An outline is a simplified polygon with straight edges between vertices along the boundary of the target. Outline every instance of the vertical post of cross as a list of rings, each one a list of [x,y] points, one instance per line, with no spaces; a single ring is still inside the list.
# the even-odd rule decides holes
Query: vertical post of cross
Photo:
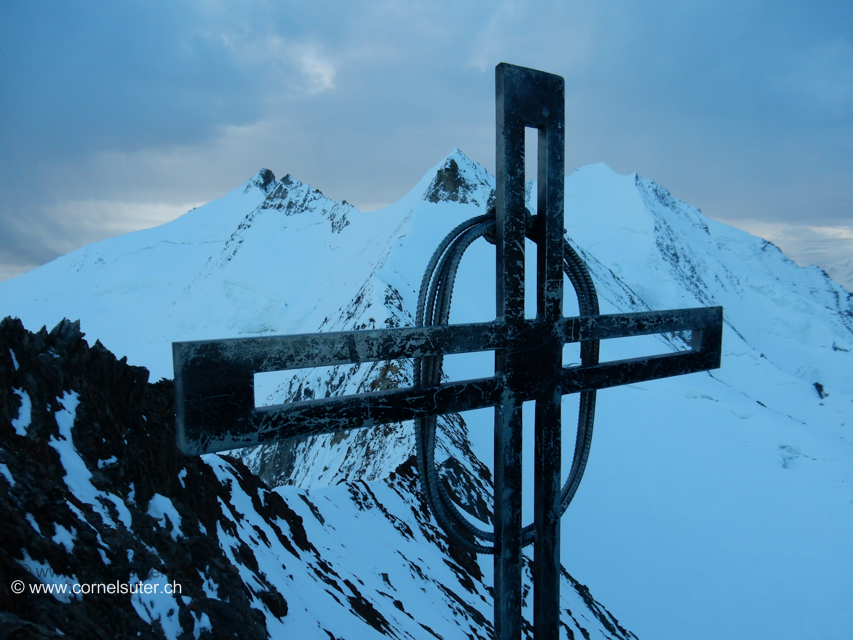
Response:
[[[541,118],[537,123],[539,128],[537,194],[537,319],[545,322],[553,330],[544,335],[536,356],[541,379],[540,392],[535,402],[535,439],[534,526],[535,532],[533,578],[534,590],[534,629],[537,640],[558,640],[559,630],[561,486],[561,472],[562,340],[553,329],[563,313],[563,262],[565,153],[564,126],[564,81],[562,77],[541,73],[540,103],[534,106]]]
[[[495,639],[516,640],[521,637],[521,573],[522,569],[521,500],[522,404],[517,392],[527,381],[517,378],[535,371],[540,390],[536,404],[536,464],[534,502],[534,628],[537,639],[557,638],[559,626],[559,540],[561,448],[560,444],[562,341],[554,332],[544,332],[533,349],[526,338],[523,350],[513,336],[521,338],[524,331],[524,265],[526,226],[525,208],[524,127],[538,129],[538,163],[537,226],[533,231],[537,240],[537,319],[552,325],[562,316],[563,282],[564,80],[558,76],[502,63],[496,67],[497,163],[496,218],[497,230],[497,320],[507,323],[510,339],[505,349],[496,351],[496,374],[505,377],[504,395],[495,411]]]
[[[516,640],[521,637],[521,582],[522,560],[521,516],[522,426],[522,401],[516,396],[517,382],[512,378],[520,370],[513,361],[517,356],[508,343],[507,348],[495,351],[495,376],[505,376],[505,385],[500,404],[495,407],[495,458],[494,463],[495,563],[494,574],[495,640]],[[511,333],[513,326],[520,327],[524,319],[525,191],[524,178],[524,125],[516,116],[516,96],[520,89],[516,68],[501,63],[496,69],[496,167],[497,171],[496,206],[496,315],[498,321],[505,321]]]

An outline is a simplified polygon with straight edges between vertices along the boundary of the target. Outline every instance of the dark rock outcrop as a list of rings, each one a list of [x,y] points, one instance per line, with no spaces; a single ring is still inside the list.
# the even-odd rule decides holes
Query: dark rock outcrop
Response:
[[[163,627],[172,624],[182,630],[177,637],[214,637],[267,638],[265,623],[238,571],[225,555],[214,534],[223,516],[219,500],[228,501],[227,490],[200,458],[184,458],[175,447],[172,381],[147,384],[148,371],[118,360],[98,342],[89,348],[76,322],[64,321],[49,332],[27,333],[20,321],[7,318],[0,323],[0,472],[0,611],[0,638],[82,637],[93,638],[164,638]],[[181,593],[170,600],[171,609],[143,611],[150,604],[129,594],[90,593],[85,595],[33,593],[39,584],[124,585],[143,581],[180,584]],[[272,584],[254,594],[283,616],[288,605]],[[236,459],[232,463],[250,485],[259,483]],[[218,599],[211,598],[204,587],[206,578],[218,585]],[[166,512],[158,519],[158,505],[171,503],[178,516]],[[67,442],[69,432],[61,423],[72,413],[72,442]],[[24,582],[25,592],[18,595],[11,590],[15,579]],[[266,492],[269,500],[283,502],[279,496]]]
[[[238,460],[220,455],[184,458],[175,447],[173,382],[148,383],[148,370],[127,365],[98,343],[88,346],[77,322],[63,321],[51,331],[27,332],[19,320],[6,318],[0,328],[0,640],[72,638],[231,638],[306,637],[491,638],[492,594],[478,558],[451,543],[423,504],[413,456],[386,477],[370,483],[360,480],[307,492],[292,487],[272,491]],[[560,591],[567,636],[627,640],[634,637],[571,576],[564,574]],[[449,463],[441,467],[442,480],[455,488],[462,507],[488,517],[490,509],[482,494],[488,482],[486,469],[476,479],[461,465]],[[530,560],[525,559],[525,611],[529,613]]]

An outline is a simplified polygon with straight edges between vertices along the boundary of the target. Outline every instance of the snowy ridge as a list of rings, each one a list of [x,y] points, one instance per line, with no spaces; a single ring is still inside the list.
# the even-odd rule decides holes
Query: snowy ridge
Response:
[[[661,638],[842,637],[853,625],[848,603],[853,586],[849,533],[853,519],[853,296],[816,268],[800,269],[769,242],[709,219],[649,179],[619,175],[602,164],[581,168],[566,179],[566,225],[569,240],[587,262],[598,290],[602,313],[718,305],[725,307],[723,367],[718,371],[601,392],[588,474],[563,522],[563,563],[639,636]],[[0,315],[18,315],[31,327],[54,324],[65,316],[81,319],[86,332],[134,363],[150,367],[154,378],[171,375],[170,341],[407,325],[412,323],[422,271],[433,249],[452,227],[487,210],[495,179],[456,149],[396,203],[378,212],[360,212],[288,177],[278,182],[263,172],[230,194],[167,225],[92,245],[0,286]],[[334,491],[339,483],[384,483],[412,454],[412,429],[405,424],[342,433],[240,453],[251,467],[285,491]],[[489,412],[470,412],[443,424],[444,477],[457,477],[470,510],[488,517],[491,426]],[[259,403],[409,384],[411,364],[403,361],[315,371],[256,382]],[[478,241],[465,254],[455,288],[451,323],[494,319],[494,247]],[[680,335],[603,342],[604,360],[683,349]],[[451,380],[490,374],[490,359],[447,358],[446,372]],[[570,464],[575,397],[564,401],[564,470]],[[578,312],[568,286],[564,313]],[[564,361],[577,360],[569,347]]]
[[[849,258],[834,264],[827,268],[828,273],[836,282],[845,283],[848,290],[853,290],[853,258]]]

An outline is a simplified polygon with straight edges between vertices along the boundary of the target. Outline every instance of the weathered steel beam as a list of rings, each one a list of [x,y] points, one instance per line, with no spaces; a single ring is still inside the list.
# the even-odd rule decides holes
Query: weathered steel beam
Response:
[[[426,328],[389,330],[398,336],[376,338],[371,331],[229,340],[174,343],[178,440],[181,450],[188,454],[210,453],[277,440],[413,419],[430,413],[437,415],[497,405],[503,384],[500,377],[448,383],[434,387],[408,388],[255,408],[254,374],[298,364],[300,368],[309,360],[315,366],[352,363],[353,353],[368,353],[374,361],[416,356],[468,352],[446,335],[435,341],[425,334]],[[591,367],[563,368],[560,376],[561,394],[604,388],[719,367],[721,308],[712,308],[604,316],[596,318],[563,318],[558,324],[559,339],[566,342],[625,337],[690,330],[697,336],[692,349],[669,354],[602,363]],[[548,336],[546,323],[530,320],[521,323],[513,334],[518,358],[537,357],[535,346]],[[484,338],[485,350],[508,343],[506,326],[494,323],[464,325],[462,344],[467,347],[472,336]],[[542,368],[538,367],[519,379],[514,394],[523,402],[541,395]],[[354,349],[325,350],[331,361],[303,357],[305,348],[313,344],[328,345],[347,343]],[[273,354],[266,358],[251,341],[263,340]],[[389,344],[387,353],[378,349]]]
[[[230,369],[235,366],[244,367],[257,373],[386,360],[495,350],[505,345],[513,337],[505,323],[493,322],[308,334],[177,342],[173,343],[173,358],[176,376],[184,377],[190,368],[196,376]],[[564,343],[696,330],[718,326],[722,318],[722,307],[710,307],[562,318],[554,322]],[[521,326],[523,331],[530,327],[552,325],[527,319]]]

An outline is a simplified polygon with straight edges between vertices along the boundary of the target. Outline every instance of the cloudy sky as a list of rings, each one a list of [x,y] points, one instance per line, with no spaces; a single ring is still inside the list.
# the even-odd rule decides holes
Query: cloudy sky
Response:
[[[240,185],[265,166],[280,177],[288,172],[336,199],[346,199],[362,209],[375,209],[399,199],[430,168],[456,147],[494,172],[494,68],[501,60],[564,75],[567,86],[567,168],[603,161],[617,171],[650,177],[710,216],[770,238],[801,263],[834,264],[853,253],[853,2],[566,1],[555,2],[437,0],[313,2],[213,0],[39,2],[4,0],[0,5],[0,280],[12,277],[90,242],[165,222]]]

